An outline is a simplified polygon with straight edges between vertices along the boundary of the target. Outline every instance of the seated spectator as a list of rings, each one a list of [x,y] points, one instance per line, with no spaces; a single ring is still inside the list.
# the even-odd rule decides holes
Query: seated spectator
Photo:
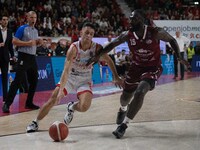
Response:
[[[50,50],[48,56],[56,56],[56,52],[55,51],[57,47],[57,43],[55,42],[51,42],[50,46]]]
[[[42,45],[38,47],[37,46],[36,52],[37,56],[48,56],[49,51],[50,51],[47,46],[47,40],[45,39],[43,39]]]
[[[56,56],[65,56],[67,51],[69,47],[68,48],[68,44],[67,40],[62,39],[62,41],[61,39],[58,43],[58,45],[55,50],[56,54]]]
[[[121,55],[122,52],[120,51],[119,50],[115,56],[115,64],[117,72],[119,76],[124,76],[125,74],[125,69],[123,65],[123,61],[120,59],[122,58]]]

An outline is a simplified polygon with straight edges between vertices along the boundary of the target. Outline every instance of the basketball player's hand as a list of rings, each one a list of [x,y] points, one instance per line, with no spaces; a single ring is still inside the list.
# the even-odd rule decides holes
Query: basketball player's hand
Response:
[[[94,55],[96,56],[92,56],[88,61],[86,64],[86,66],[92,65],[98,62],[98,61],[100,57],[101,56]]]
[[[57,104],[59,104],[61,99],[64,97],[64,93],[62,89],[59,89],[58,95],[57,96],[57,100],[58,98]]]
[[[119,89],[124,88],[124,79],[119,77],[114,77],[113,84],[114,82],[115,86],[121,88]]]
[[[187,67],[187,69],[191,69],[191,66],[188,61],[185,60],[180,58],[177,58],[177,59],[179,62]]]

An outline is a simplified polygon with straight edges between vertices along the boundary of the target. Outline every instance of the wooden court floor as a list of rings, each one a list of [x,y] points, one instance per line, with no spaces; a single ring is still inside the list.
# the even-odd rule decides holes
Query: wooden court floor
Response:
[[[3,115],[0,118],[0,150],[15,149],[56,149],[69,149],[76,150],[81,149],[85,150],[98,149],[108,150],[117,149],[123,150],[130,149],[160,149],[165,150],[172,149],[195,150],[199,149],[200,143],[200,97],[199,93],[200,85],[200,75],[195,73],[186,75],[186,80],[171,81],[171,76],[163,76],[155,89],[147,94],[145,98],[143,107],[131,123],[123,139],[118,140],[113,137],[111,133],[116,127],[115,122],[116,116],[119,106],[119,99],[121,92],[120,90],[109,94],[100,94],[96,91],[97,94],[94,99],[90,109],[84,113],[75,112],[74,118],[69,127],[70,135],[65,141],[57,143],[52,141],[48,135],[48,128],[56,120],[62,121],[65,113],[66,101],[72,100],[68,98],[64,99],[62,103],[53,108],[45,119],[40,122],[39,132],[28,134],[25,131],[26,126],[36,117],[38,110],[32,111],[25,110],[14,113]],[[45,102],[50,93],[48,91],[41,104]],[[167,81],[167,83],[163,84],[160,83]],[[20,99],[20,96],[16,98]],[[72,95],[70,98],[74,98]]]

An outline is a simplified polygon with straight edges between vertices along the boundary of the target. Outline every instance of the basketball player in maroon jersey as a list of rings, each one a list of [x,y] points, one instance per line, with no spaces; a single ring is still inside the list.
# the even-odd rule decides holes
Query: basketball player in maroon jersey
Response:
[[[162,69],[160,55],[160,46],[159,41],[162,40],[166,42],[169,42],[171,46],[180,60],[182,60],[180,54],[179,46],[174,38],[169,34],[161,28],[149,26],[145,25],[145,13],[141,10],[136,10],[130,15],[130,20],[131,28],[127,31],[125,31],[103,49],[94,57],[92,57],[88,63],[89,64],[96,62],[102,54],[106,53],[122,43],[127,42],[130,50],[132,54],[132,58],[130,67],[126,76],[124,83],[124,88],[120,100],[121,106],[118,113],[116,121],[118,125],[117,129],[113,133],[117,138],[121,138],[124,134],[128,124],[135,116],[141,108],[143,104],[143,99],[147,92],[154,89],[156,82],[162,73]]]

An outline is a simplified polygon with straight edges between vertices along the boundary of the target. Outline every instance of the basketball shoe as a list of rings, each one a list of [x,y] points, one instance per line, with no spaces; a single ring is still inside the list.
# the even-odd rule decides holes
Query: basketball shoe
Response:
[[[126,130],[128,127],[126,124],[122,123],[122,124],[118,126],[116,130],[112,132],[113,134],[113,136],[114,134],[116,138],[119,139],[122,137],[124,136],[122,135],[124,135]]]
[[[118,125],[122,123],[127,113],[127,111],[120,110],[122,109],[120,108],[118,113],[117,114],[116,124],[118,124]]]
[[[37,122],[36,121],[32,121],[31,124],[28,125],[26,129],[27,133],[29,133],[37,131],[39,127]]]
[[[66,110],[67,108],[67,111],[64,117],[64,120],[65,124],[69,125],[73,118],[74,110],[71,110],[70,107],[71,106],[75,103],[73,102],[69,102],[67,105]]]

